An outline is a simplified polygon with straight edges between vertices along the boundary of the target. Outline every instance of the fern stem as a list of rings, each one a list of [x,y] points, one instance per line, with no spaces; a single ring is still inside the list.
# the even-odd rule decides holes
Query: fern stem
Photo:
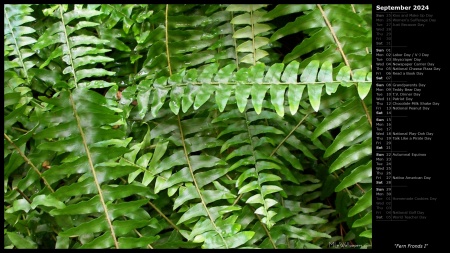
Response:
[[[324,12],[320,4],[317,4],[318,7],[327,25],[329,30],[333,37],[340,53],[345,63],[345,65],[349,67],[350,71],[350,75],[353,80],[353,73],[348,60],[345,53],[344,53],[340,42],[334,30]],[[362,103],[368,120],[370,125],[372,126],[372,121],[369,114],[366,106],[363,101],[362,99],[361,101]]]
[[[336,172],[334,172],[330,175],[332,175],[340,182],[342,182]],[[355,184],[362,192],[363,195],[365,192],[363,188],[362,190],[362,187],[357,183]],[[344,188],[346,192],[347,192],[350,197],[351,195],[351,194],[350,190],[346,187],[347,188]],[[321,161],[326,165],[327,165],[325,161],[324,162],[322,158]],[[344,173],[344,170],[340,169],[341,172]],[[359,214],[359,215],[361,219],[361,214]],[[330,202],[329,204],[331,206],[332,206]],[[367,227],[365,226],[364,228],[366,229]],[[352,203],[353,205],[356,203]],[[341,222],[340,225],[341,226],[342,226]],[[327,201],[329,202],[328,198]],[[352,200],[349,201],[353,202]],[[372,244],[371,241],[370,244]]]
[[[372,121],[368,110],[366,105],[365,104],[363,100],[360,100],[364,109],[367,119],[371,127],[372,127]]]
[[[341,240],[343,243],[344,239],[344,235],[346,234],[344,229],[342,223],[340,223],[340,230]]]
[[[303,122],[308,116],[310,114],[306,114],[291,131],[278,145],[272,152],[269,157],[272,157],[288,138],[293,134],[296,129],[300,127],[300,126]],[[290,238],[286,237],[286,244],[289,249],[289,239]],[[282,197],[281,201],[281,205],[284,206],[284,200]],[[271,241],[275,248],[276,248],[275,244]],[[269,234],[268,233],[270,239],[270,232]],[[285,223],[287,224],[286,221]]]
[[[166,46],[166,51],[168,66],[170,76],[172,75],[172,71],[170,61],[170,57],[168,36],[168,12],[169,4],[166,4],[165,19],[165,36],[166,38],[165,42]]]
[[[354,4],[350,4],[351,7],[353,12],[356,14],[357,14]],[[365,49],[367,54],[369,54],[369,49],[367,46]],[[370,66],[371,70],[372,68],[372,63]],[[361,24],[357,25],[360,27],[361,27]]]
[[[27,130],[15,127],[12,127],[12,129],[22,132],[26,133],[29,131]]]
[[[15,190],[30,204],[32,203],[30,199],[29,200],[28,196],[25,195],[21,190],[16,187],[13,189]]]
[[[320,4],[317,4],[317,6],[321,13],[327,25],[330,32],[334,39],[339,51],[341,54],[346,65],[350,67],[350,65],[346,56],[343,50],[339,40],[337,37],[336,33],[335,33],[333,28],[327,17]],[[352,71],[350,68],[350,75],[353,76]]]
[[[258,214],[256,214],[254,213],[255,211],[253,207],[249,206],[250,208],[253,212],[258,219],[260,222],[263,228],[268,236],[269,240],[274,248],[275,249],[277,249],[276,245],[273,240],[269,231],[265,225],[262,221]]]
[[[305,82],[289,83],[289,85],[318,85],[322,84],[335,83],[339,84],[343,82],[339,81],[328,81],[326,82],[317,81],[313,82]],[[229,81],[231,82],[208,82],[209,85],[219,85],[223,84],[230,85],[235,85],[240,84],[239,82],[235,82]],[[170,88],[172,87],[185,86],[189,85],[186,83],[178,83],[176,84],[168,84],[164,86]],[[258,85],[267,85],[269,86],[275,84],[272,82],[260,82],[262,83],[258,83]],[[191,82],[191,80],[188,84],[201,86],[204,82]],[[361,81],[357,82],[353,81],[354,82],[350,81],[346,83],[352,83],[356,84],[357,83],[372,83],[369,81]],[[153,86],[152,89],[154,89]]]
[[[369,114],[368,110],[364,102],[363,101],[362,99],[361,102],[362,104],[368,119],[368,121],[371,127],[372,127],[372,121]],[[356,8],[355,10],[354,4],[351,4],[352,10],[355,14],[356,12]],[[365,48],[367,54],[368,52],[369,54],[369,50],[368,47]],[[372,65],[370,65],[371,70],[372,69]],[[359,26],[361,26],[360,24]]]
[[[244,113],[247,130],[248,135],[250,140],[250,144],[252,149],[252,153],[255,163],[255,168],[256,166],[256,155],[254,152],[254,148],[251,136],[249,129],[247,113],[245,111]],[[238,197],[233,203],[232,205],[235,205],[239,200],[242,197],[243,193],[241,193]],[[258,189],[261,193],[261,185],[259,182],[259,178],[258,180]],[[266,214],[268,209],[267,207],[265,203],[265,201],[263,205],[266,212]],[[275,150],[269,157],[271,157],[276,151],[279,147],[279,145]],[[304,119],[302,119],[298,126],[296,128],[298,127],[303,120]],[[270,234],[268,232],[268,234],[270,238]],[[282,142],[283,143],[285,140],[282,141]],[[290,135],[292,133],[291,131]],[[288,137],[284,138],[287,139],[287,138]]]
[[[238,200],[239,201],[243,194],[240,194],[235,200],[232,205],[233,207],[236,203],[237,205]]]
[[[42,174],[39,170],[20,149],[6,134],[7,133],[4,133],[4,137],[17,151],[20,155],[33,169],[39,176],[43,181],[47,188],[53,193],[54,191],[52,187],[50,185],[42,175]]]
[[[250,132],[249,120],[248,119],[247,112],[244,112],[245,120],[246,127],[250,142],[252,153],[253,158],[255,162],[255,169],[254,167],[255,172],[258,176],[258,181],[257,179],[258,185],[258,190],[261,194],[262,191],[262,187],[259,179],[259,175],[256,168],[257,158],[256,160],[255,148],[253,144],[252,136]],[[264,213],[267,214],[268,214],[268,208],[265,201],[263,201]],[[267,223],[271,222],[269,221],[271,220],[267,219]]]
[[[133,229],[133,230],[141,239],[142,235],[137,229]],[[154,248],[149,244],[148,243],[147,248],[152,249]],[[123,216],[121,217],[125,220],[129,220],[125,217],[127,216]]]
[[[100,201],[104,210],[106,220],[107,220],[111,233],[114,243],[116,249],[119,249],[119,245],[117,240],[112,222],[109,216],[108,211],[100,184],[97,178],[96,172],[91,155],[84,132],[81,125],[81,120],[78,115],[74,100],[73,99],[72,94],[69,95],[69,96],[73,111],[74,111],[74,116],[77,122],[77,126],[81,136],[83,144],[91,171],[100,199]]]
[[[34,98],[29,102],[31,102],[43,109],[45,109],[45,107],[39,104],[39,103],[33,100],[38,100]]]
[[[331,173],[334,175],[337,180],[339,180],[339,182],[343,182],[342,181],[336,173],[336,172]],[[363,192],[361,193],[365,193],[365,192],[358,183],[354,184]],[[349,191],[347,187],[343,188],[346,190],[349,196],[351,196],[351,194],[350,189]],[[345,172],[341,169],[340,169],[343,174]]]
[[[333,172],[332,175],[334,175],[337,180],[339,180],[339,182],[343,182],[342,181],[339,177],[336,172]],[[365,192],[363,188],[362,190],[362,187],[357,183],[354,184],[361,190],[364,195]],[[321,158],[320,160],[328,167],[328,164]],[[350,191],[349,191],[346,186],[345,188],[348,193],[350,197],[351,194]],[[342,169],[339,170],[343,173],[346,172]]]
[[[141,170],[145,172],[146,170],[147,172],[150,171],[146,168],[138,165],[134,163],[123,157],[120,158],[122,159],[126,162],[135,167],[136,167]],[[158,178],[160,178],[166,181],[167,180],[169,179],[165,177],[160,175],[154,175]],[[185,186],[181,185],[180,184],[180,188],[186,188]],[[125,183],[127,182],[123,179],[121,180]]]
[[[166,216],[162,212],[161,210],[152,203],[149,201],[150,202],[146,202],[163,218],[175,229],[176,229],[178,233],[180,229]],[[139,166],[132,163],[124,158],[126,161],[137,167]],[[127,183],[126,179],[120,178],[121,179],[123,183]],[[166,180],[168,180],[167,178],[161,177],[162,178]],[[181,187],[185,188],[184,186],[180,186],[181,189]],[[160,177],[159,175],[158,177]]]
[[[290,242],[289,237],[286,237],[286,243],[288,250],[290,247]],[[280,198],[280,202],[282,203],[280,203],[282,207],[286,207],[285,206],[284,198]],[[288,225],[288,221],[286,220],[283,222],[287,225]]]
[[[206,203],[199,188],[198,184],[195,178],[192,166],[190,162],[190,161],[187,149],[182,128],[180,114],[177,115],[181,139],[184,151],[184,153],[192,179],[195,186],[196,191],[197,191],[200,198],[202,204],[215,230],[220,237],[224,243],[225,247],[228,249],[229,247],[226,241],[222,235],[219,231],[206,205]]]
[[[70,49],[68,36],[65,23],[64,24],[63,8],[61,4],[60,4],[59,8],[60,12],[61,20],[63,27],[65,38],[66,40],[68,53],[72,69],[72,73],[74,78],[75,87],[77,88],[78,87],[77,80],[78,82],[75,72],[75,67],[73,62],[73,58],[71,53],[71,49]]]
[[[254,25],[253,18],[253,11],[250,11],[251,28],[252,32],[252,42],[253,58],[253,64],[255,67],[256,63],[256,56],[255,39]]]
[[[363,188],[357,183],[355,184],[361,191],[363,195],[365,192]],[[343,174],[345,171],[341,169],[340,169]],[[339,180],[340,180],[338,176],[337,178]]]
[[[233,38],[233,42],[235,57],[235,59],[237,70],[239,70],[239,62],[237,50],[237,39],[235,38]],[[235,31],[235,27],[234,24],[231,24],[232,28],[232,32],[234,35]],[[233,19],[233,12],[231,12],[231,19]]]
[[[293,133],[302,123],[308,116],[310,114],[306,114],[300,121],[291,131],[279,144],[272,152],[270,155],[270,157],[274,155],[276,152],[281,146]]]
[[[146,202],[157,212],[158,212],[158,214],[166,220],[173,228],[177,230],[178,233],[180,229],[166,216],[152,203],[149,201],[150,202]]]
[[[27,230],[28,236],[32,236],[30,229],[27,227],[29,226],[25,226],[26,230]],[[27,219],[24,213],[22,216],[22,217],[24,221],[27,221]]]

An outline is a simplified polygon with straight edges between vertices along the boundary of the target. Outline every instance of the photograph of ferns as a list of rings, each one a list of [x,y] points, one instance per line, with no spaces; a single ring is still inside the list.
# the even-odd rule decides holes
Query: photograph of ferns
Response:
[[[371,97],[372,57],[372,4],[123,4],[7,4],[4,10],[4,249],[88,249],[92,248],[203,249],[236,248],[285,249],[372,248],[372,101]]]

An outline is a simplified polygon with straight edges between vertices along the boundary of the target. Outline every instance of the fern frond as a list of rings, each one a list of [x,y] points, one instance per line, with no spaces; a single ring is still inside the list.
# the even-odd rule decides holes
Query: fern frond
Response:
[[[230,22],[232,26],[232,34],[234,49],[238,58],[239,64],[244,66],[255,65],[259,62],[265,62],[261,59],[273,53],[270,57],[276,57],[276,54],[268,47],[269,43],[269,39],[268,36],[273,28],[272,24],[263,23],[263,16],[268,12],[263,9],[268,5],[260,4],[253,4],[244,6],[240,5],[231,4],[225,10],[233,13],[233,17]]]
[[[313,7],[306,5],[300,5],[297,7],[290,7],[287,11],[280,7],[280,10],[273,10],[269,16],[285,15],[294,11],[308,11],[307,14],[301,16],[274,32],[270,39],[272,41],[276,41],[284,37],[300,33],[304,33],[307,37],[289,53],[285,57],[283,62],[286,63],[296,60],[302,59],[301,70],[313,60],[325,61],[329,61],[333,64],[345,61],[347,65],[353,69],[358,69],[363,66],[371,66],[371,25],[368,26],[365,18],[355,11],[352,5],[318,5]],[[362,10],[371,6],[358,5]],[[366,71],[371,70],[366,68]]]
[[[329,158],[328,173],[339,173],[339,181],[336,182],[335,191],[339,194],[352,194],[359,197],[353,206],[346,207],[341,211],[343,215],[347,217],[346,222],[349,224],[356,224],[352,227],[359,236],[364,236],[365,231],[371,231],[371,221],[368,220],[371,214],[371,203],[368,199],[371,191],[371,175],[372,165],[371,161],[372,149],[371,125],[366,114],[365,108],[361,107],[361,95],[348,99],[343,103],[338,104],[322,121],[317,127],[311,137],[313,139],[320,137],[329,130],[338,128],[341,130],[327,148],[323,156],[325,158]],[[371,104],[366,97],[363,103],[367,103],[370,109]]]
[[[50,56],[39,68],[43,68],[49,64],[52,59],[61,57],[67,67],[63,70],[62,74],[70,74],[71,78],[68,81],[68,87],[87,87],[91,88],[108,87],[114,84],[100,80],[95,80],[84,82],[80,82],[84,79],[95,77],[111,76],[115,73],[101,68],[95,68],[96,64],[103,64],[115,59],[100,55],[110,50],[98,49],[109,42],[106,40],[100,39],[93,35],[77,35],[76,31],[86,27],[97,26],[98,23],[87,21],[80,21],[79,19],[95,17],[103,13],[92,9],[77,9],[67,12],[63,5],[55,5],[51,11],[53,16],[59,20],[41,35],[37,42],[32,46],[33,50],[38,50],[56,44],[56,49],[52,52]],[[77,25],[73,26],[68,25],[74,20],[78,20]],[[88,66],[95,66],[90,68],[85,68]],[[88,45],[87,47],[82,45]]]
[[[105,234],[100,242],[94,241],[84,244],[83,247],[120,247],[120,241],[126,238],[119,239],[115,232],[119,229],[117,223],[127,226],[126,222],[115,220],[123,215],[130,215],[132,211],[136,211],[146,201],[136,205],[134,209],[128,209],[128,213],[121,209],[115,202],[138,192],[147,197],[152,197],[147,188],[138,186],[112,185],[111,181],[135,171],[134,167],[121,165],[112,161],[127,152],[126,143],[122,144],[119,140],[124,136],[122,131],[111,128],[122,118],[112,110],[106,107],[106,99],[98,94],[83,88],[78,88],[71,92],[63,91],[59,96],[45,101],[54,105],[54,111],[61,116],[52,118],[54,112],[47,112],[40,121],[46,127],[37,132],[33,137],[37,140],[42,140],[37,149],[55,151],[58,157],[64,158],[59,163],[55,162],[51,168],[42,174],[52,185],[66,177],[71,177],[79,181],[70,185],[60,187],[52,194],[45,197],[57,199],[60,204],[50,211],[53,216],[68,215],[92,214],[97,218],[90,221],[98,224],[98,226],[79,225],[67,229],[59,236],[81,236],[85,234],[101,232]],[[112,142],[110,138],[117,138],[117,143]]]
[[[195,69],[176,73],[168,78],[161,77],[153,81],[145,80],[141,81],[142,92],[146,97],[150,92],[153,102],[142,105],[139,110],[140,117],[143,117],[150,107],[153,117],[157,114],[159,110],[166,101],[166,95],[170,93],[170,98],[169,102],[171,110],[176,114],[181,110],[185,113],[192,105],[196,110],[205,103],[211,96],[215,95],[216,102],[220,110],[224,109],[230,97],[235,96],[237,106],[242,113],[247,104],[247,99],[251,96],[251,101],[257,113],[261,112],[262,101],[264,101],[267,93],[271,96],[271,101],[279,117],[284,115],[284,105],[286,96],[291,114],[295,114],[303,97],[303,92],[306,88],[310,106],[316,112],[320,109],[321,99],[325,92],[324,86],[329,94],[334,93],[339,85],[346,86],[361,86],[358,90],[360,97],[366,97],[371,88],[371,72],[360,71],[351,79],[349,68],[341,67],[335,78],[330,62],[321,63],[317,61],[311,61],[300,76],[300,82],[297,81],[298,62],[294,61],[285,67],[282,63],[274,64],[266,72],[264,63],[259,63],[249,68],[242,68],[233,73],[236,66],[232,64],[219,69],[219,63],[206,64],[200,72]],[[331,92],[327,86],[335,86]],[[141,97],[142,101],[146,102],[145,97]]]
[[[35,20],[35,18],[29,15],[33,12],[33,9],[27,5],[20,4],[18,5],[5,4],[4,7],[5,51],[7,59],[4,63],[4,71],[16,68],[20,78],[24,79],[25,83],[30,84],[31,78],[29,71],[35,64],[28,58],[35,54],[34,50],[31,50],[29,45],[35,44],[36,40],[29,35],[35,33],[35,30],[27,24]],[[19,84],[15,83],[12,88],[16,87]]]
[[[37,41],[33,36],[37,31],[30,26],[30,22],[35,21],[35,18],[31,16],[34,10],[29,5],[21,4],[14,5],[6,4],[4,7],[4,94],[5,101],[4,105],[5,123],[5,134],[13,134],[12,138],[18,138],[18,132],[11,130],[13,125],[19,126],[26,123],[27,119],[32,108],[28,103],[37,103],[33,96],[31,87],[35,69],[36,59],[35,52],[30,47]],[[29,130],[35,126],[29,126]]]
[[[213,126],[202,118],[196,118],[192,113],[192,107],[183,115],[172,116],[170,120],[162,122],[152,129],[151,136],[159,136],[153,140],[156,144],[154,154],[142,178],[142,184],[154,187],[155,193],[167,192],[168,196],[173,198],[173,205],[169,209],[178,210],[177,225],[180,229],[180,233],[187,239],[196,243],[202,243],[202,248],[236,248],[248,241],[252,236],[254,232],[247,231],[235,232],[241,230],[233,221],[237,216],[232,214],[241,209],[236,205],[230,205],[229,201],[236,198],[235,194],[217,181],[222,178],[230,171],[227,167],[227,163],[216,154],[208,151],[220,145],[209,133]],[[232,215],[226,218],[222,216],[227,213]]]
[[[142,78],[157,78],[161,76],[171,76],[179,71],[197,66],[201,69],[203,64],[228,58],[228,52],[223,52],[216,54],[211,46],[218,41],[220,34],[213,31],[214,27],[218,24],[230,20],[224,13],[217,12],[208,17],[205,6],[191,5],[182,8],[177,5],[162,5],[157,7],[154,15],[150,17],[155,19],[152,23],[153,28],[139,41],[135,49],[137,51],[145,50],[147,54],[142,66],[136,76],[138,80]]]
[[[278,185],[270,182],[276,182],[281,180],[281,177],[276,176],[279,172],[289,180],[296,182],[296,180],[278,159],[273,158],[264,161],[263,157],[267,156],[267,146],[264,144],[276,136],[284,133],[274,127],[261,125],[257,123],[264,119],[266,114],[260,114],[261,117],[254,117],[258,115],[256,111],[247,111],[243,113],[235,110],[229,112],[222,117],[214,119],[214,123],[230,122],[228,126],[223,129],[218,136],[221,137],[229,138],[222,147],[221,152],[226,150],[233,149],[225,159],[231,163],[230,170],[236,170],[240,173],[236,181],[236,187],[239,189],[238,194],[242,194],[246,204],[255,204],[258,208],[253,212],[262,216],[262,222],[270,229],[274,224],[271,219],[276,213],[268,209],[277,203],[271,195],[282,190]],[[264,170],[271,170],[271,173]],[[264,133],[264,137],[260,136]]]

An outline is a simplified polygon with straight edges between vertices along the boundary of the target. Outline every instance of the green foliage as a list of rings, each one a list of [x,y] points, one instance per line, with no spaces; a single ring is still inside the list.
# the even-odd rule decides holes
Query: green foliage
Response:
[[[132,248],[263,248],[329,248],[332,242],[338,241],[371,247],[372,222],[371,201],[372,138],[371,107],[371,5],[342,5],[280,4],[276,5],[130,4],[54,4],[31,5],[4,5],[4,97],[4,224],[4,247],[41,249]]]

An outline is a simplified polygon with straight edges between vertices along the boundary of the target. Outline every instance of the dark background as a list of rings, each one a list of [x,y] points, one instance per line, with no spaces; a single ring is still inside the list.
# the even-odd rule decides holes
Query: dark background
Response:
[[[405,150],[416,153],[427,153],[426,157],[417,158],[407,157],[394,157],[392,167],[393,175],[426,176],[432,176],[431,180],[393,180],[392,197],[437,197],[437,201],[423,201],[419,200],[405,201],[392,201],[392,211],[410,211],[419,210],[425,212],[426,219],[379,221],[373,215],[373,250],[397,249],[402,245],[409,249],[414,245],[426,249],[436,249],[445,248],[447,242],[444,239],[448,213],[445,204],[444,194],[448,186],[447,180],[448,176],[448,140],[446,132],[448,119],[448,87],[449,83],[445,77],[449,70],[447,66],[448,51],[443,34],[447,33],[448,13],[446,16],[446,7],[442,4],[429,4],[425,1],[420,2],[402,1],[375,1],[373,5],[373,53],[377,47],[375,43],[376,12],[388,14],[388,11],[376,11],[376,6],[406,6],[421,5],[428,6],[429,10],[410,10],[403,13],[426,14],[432,14],[437,21],[433,23],[429,23],[424,27],[394,27],[392,36],[393,52],[422,53],[431,54],[426,61],[435,63],[442,71],[425,71],[423,76],[394,76],[393,80],[402,81],[426,83],[426,88],[422,89],[420,97],[415,101],[439,102],[440,106],[432,106],[429,111],[393,111],[393,115],[401,115],[406,117],[394,117],[392,122],[393,132],[400,132],[408,131],[415,132],[434,132],[432,141],[393,141],[392,150]],[[375,195],[372,209],[376,210]],[[373,152],[377,152],[374,141]],[[397,48],[394,46],[407,46],[402,48]],[[373,111],[373,118],[378,117]],[[374,188],[378,187],[374,183]]]

